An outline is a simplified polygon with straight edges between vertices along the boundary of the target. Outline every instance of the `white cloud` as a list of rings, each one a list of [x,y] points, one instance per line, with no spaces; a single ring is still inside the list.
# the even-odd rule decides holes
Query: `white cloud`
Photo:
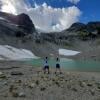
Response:
[[[72,3],[75,4],[79,3],[81,1],[79,0],[67,0],[67,1]]]
[[[26,5],[25,0],[18,0],[20,1],[16,0],[0,0],[2,5],[1,10],[9,13],[18,14],[24,12],[26,12],[28,10],[29,6],[28,2]]]
[[[65,8],[54,8],[50,6],[49,6],[45,3],[41,4],[43,5],[37,5],[35,2],[35,6],[34,8],[30,7],[29,3],[26,4],[24,1],[25,0],[18,0],[20,1],[16,0],[1,0],[3,5],[2,7],[2,10],[7,12],[7,11],[6,9],[3,9],[4,6],[8,6],[7,8],[7,9],[9,8],[8,12],[15,13],[13,14],[17,13],[16,14],[24,13],[28,14],[31,18],[36,27],[40,29],[39,30],[51,32],[54,31],[61,31],[65,29],[70,27],[73,23],[78,21],[79,19],[80,14],[81,16],[81,11],[75,6],[73,6]],[[13,10],[8,7],[10,6],[7,4],[12,4],[12,6]]]
[[[33,8],[28,10],[28,14],[30,15],[33,20],[34,24],[39,28],[45,31],[60,31],[70,27],[74,22],[78,21],[79,16],[81,15],[81,11],[76,7],[74,6],[66,8],[53,8],[50,6],[48,6],[45,2],[44,4],[40,6],[36,5],[35,8]]]

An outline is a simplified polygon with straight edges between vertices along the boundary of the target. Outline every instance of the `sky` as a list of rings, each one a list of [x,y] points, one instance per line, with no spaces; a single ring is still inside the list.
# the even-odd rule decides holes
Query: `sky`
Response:
[[[0,7],[1,11],[7,12],[9,13],[16,14],[16,15],[21,13],[25,13],[29,15],[35,25],[36,28],[42,31],[50,32],[57,31],[61,31],[70,27],[73,23],[78,22],[86,23],[90,21],[100,21],[100,11],[99,13],[100,7],[100,0],[0,0]]]

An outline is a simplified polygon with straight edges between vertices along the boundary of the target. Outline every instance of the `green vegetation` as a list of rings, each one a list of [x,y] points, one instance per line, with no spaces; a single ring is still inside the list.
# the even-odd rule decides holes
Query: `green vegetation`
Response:
[[[72,44],[71,43],[67,43],[67,41],[64,45],[64,47],[72,47]]]
[[[87,38],[90,34],[89,32],[85,31],[81,31],[79,32],[78,33],[78,34],[82,40],[86,40]]]

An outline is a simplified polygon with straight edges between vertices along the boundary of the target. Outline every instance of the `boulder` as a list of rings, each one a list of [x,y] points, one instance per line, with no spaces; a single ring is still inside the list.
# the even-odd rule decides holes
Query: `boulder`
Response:
[[[17,95],[20,97],[25,97],[26,96],[24,92],[21,92]]]
[[[19,71],[14,71],[10,73],[12,74],[10,75],[23,75],[23,73]]]
[[[29,88],[34,88],[35,87],[35,83],[31,83],[30,85],[29,83]]]
[[[6,75],[2,72],[0,72],[0,78],[6,78]]]

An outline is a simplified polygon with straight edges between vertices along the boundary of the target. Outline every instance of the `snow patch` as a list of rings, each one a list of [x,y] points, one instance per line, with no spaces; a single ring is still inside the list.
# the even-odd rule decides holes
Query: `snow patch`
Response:
[[[6,20],[4,18],[0,17],[1,20]]]
[[[63,49],[59,49],[59,55],[69,56],[73,56],[79,54],[81,52],[71,50]]]
[[[0,60],[18,60],[29,59],[33,58],[31,59],[37,59],[38,57],[34,55],[31,51],[24,49],[19,49],[11,46],[5,45],[0,45]],[[2,59],[2,57],[3,57],[3,58]]]
[[[4,60],[1,56],[0,59],[0,60]]]

